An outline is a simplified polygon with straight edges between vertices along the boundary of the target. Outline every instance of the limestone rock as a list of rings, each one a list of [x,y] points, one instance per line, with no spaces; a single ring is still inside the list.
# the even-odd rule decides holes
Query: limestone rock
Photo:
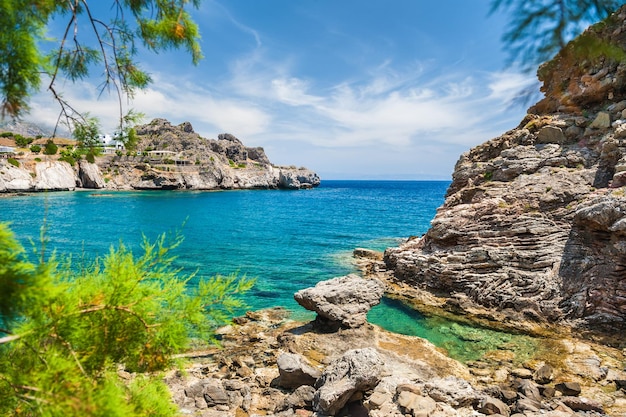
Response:
[[[8,163],[4,160],[0,159],[0,192],[5,192],[26,191],[32,189],[32,178],[28,171],[14,166]]]
[[[302,385],[290,394],[287,397],[281,409],[290,409],[299,408],[312,407],[312,405],[315,393],[315,388],[309,385]]]
[[[82,188],[96,189],[100,189],[105,188],[106,184],[103,177],[101,172],[97,164],[93,163],[89,163],[88,161],[82,160],[79,163],[79,170],[78,175]]]
[[[580,395],[581,391],[581,387],[579,383],[575,382],[564,382],[560,383],[555,386],[556,390],[562,393],[566,396],[576,396]]]
[[[542,128],[539,132],[537,136],[537,143],[550,143],[563,144],[566,140],[565,136],[561,128],[555,126],[547,125]]]
[[[367,312],[374,306],[378,304],[384,293],[384,286],[378,279],[364,279],[356,275],[353,274],[320,282],[313,287],[301,290],[294,294],[295,300],[306,309],[317,312],[320,316],[333,322],[337,322],[346,327],[353,328],[363,325],[367,320]]]
[[[397,402],[400,407],[413,416],[423,416],[425,417],[431,414],[436,408],[436,402],[432,398],[416,394],[409,391],[401,391],[398,396]]]
[[[343,356],[326,368],[316,385],[317,390],[313,403],[315,409],[332,416],[336,414],[348,401],[355,393],[362,392],[372,388],[378,383],[384,364],[380,356],[375,349],[368,348],[347,351]]]
[[[602,129],[606,129],[610,127],[611,126],[611,122],[610,115],[608,112],[599,112],[595,119],[594,120],[589,126],[591,128]]]
[[[479,307],[492,312],[507,326],[524,326],[528,322],[558,322],[613,336],[626,332],[625,258],[626,205],[622,186],[626,185],[626,123],[621,119],[626,95],[626,63],[609,57],[580,60],[576,54],[574,40],[550,62],[543,64],[538,73],[546,98],[533,107],[517,127],[464,153],[457,162],[445,200],[424,236],[387,250],[384,256],[385,267],[391,272],[390,281],[403,288],[403,296],[410,298],[427,292],[451,300],[466,299],[466,304],[448,303],[456,314]],[[626,5],[610,17],[587,30],[584,36],[618,45],[626,42]]]
[[[285,167],[278,168],[272,165],[262,147],[247,147],[236,137],[228,133],[220,134],[217,140],[203,138],[194,131],[190,122],[184,122],[177,126],[164,119],[154,119],[149,123],[135,128],[138,140],[135,152],[114,152],[95,157],[95,165],[80,160],[76,171],[64,162],[58,161],[59,156],[46,156],[46,161],[38,163],[34,155],[17,156],[20,167],[10,167],[0,170],[0,192],[39,190],[71,190],[78,186],[86,188],[102,188],[122,190],[188,190],[257,189],[300,189],[318,187],[321,180],[316,173],[305,168]],[[0,165],[5,165],[6,160],[0,160]]]
[[[506,404],[499,400],[491,397],[487,397],[482,401],[478,410],[482,413],[488,415],[494,415],[496,414],[504,416],[510,416],[510,409]]]
[[[283,353],[278,357],[277,362],[280,377],[277,383],[281,387],[293,389],[305,385],[313,386],[316,380],[321,376],[321,372],[311,366],[305,358],[300,355],[291,353]]]
[[[575,397],[565,396],[559,400],[568,407],[575,411],[581,411],[583,412],[592,411],[600,413],[604,413],[604,411],[601,403],[584,398],[580,397]]]
[[[36,176],[34,180],[34,190],[60,190],[64,191],[73,190],[76,188],[76,176],[70,164],[66,162],[55,161],[53,162],[45,162],[37,163],[35,167]]]
[[[320,184],[320,179],[314,172],[304,168],[281,168],[279,178],[279,187],[287,189],[313,188]]]
[[[554,376],[554,369],[549,365],[545,364],[538,368],[533,375],[533,379],[540,384],[547,384],[551,382]]]

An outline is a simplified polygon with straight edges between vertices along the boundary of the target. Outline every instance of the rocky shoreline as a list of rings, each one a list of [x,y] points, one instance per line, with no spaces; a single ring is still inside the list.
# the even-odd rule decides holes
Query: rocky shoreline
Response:
[[[0,193],[52,191],[73,191],[79,189],[125,190],[223,190],[246,189],[304,189],[316,187],[320,184],[320,178],[316,173],[306,168],[293,166],[285,167],[273,165],[260,147],[247,147],[235,136],[228,134],[220,134],[217,140],[203,138],[194,132],[189,121],[176,126],[163,119],[154,119],[151,123],[136,127],[138,140],[137,149],[132,152],[117,150],[95,157],[93,164],[84,159],[66,161],[59,155],[38,155],[25,149],[11,159],[0,157]]]
[[[623,368],[625,352],[572,337],[541,338],[533,356],[521,359],[505,348],[488,352],[482,360],[463,363],[449,358],[444,351],[424,339],[392,333],[361,320],[351,321],[354,311],[367,312],[377,296],[373,295],[363,302],[359,301],[362,294],[379,293],[373,288],[385,288],[380,281],[351,275],[323,282],[312,288],[301,291],[295,298],[304,306],[319,313],[313,322],[303,323],[290,320],[288,311],[279,308],[248,313],[220,331],[222,348],[188,353],[190,363],[183,373],[174,370],[165,379],[182,414],[207,417],[222,416],[249,417],[266,415],[279,417],[300,416],[365,416],[380,417],[429,416],[469,416],[492,415],[526,417],[620,416],[626,413],[626,373]]]

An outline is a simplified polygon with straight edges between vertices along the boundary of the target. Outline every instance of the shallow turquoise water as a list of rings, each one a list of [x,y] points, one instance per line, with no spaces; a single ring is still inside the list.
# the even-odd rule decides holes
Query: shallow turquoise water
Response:
[[[186,239],[177,251],[177,265],[188,273],[198,272],[199,277],[237,272],[257,279],[256,287],[247,295],[246,301],[252,310],[280,305],[292,310],[298,317],[310,317],[293,299],[293,293],[323,280],[356,271],[351,256],[353,248],[362,247],[379,250],[396,245],[408,237],[425,233],[438,207],[442,204],[449,181],[324,181],[318,189],[300,191],[261,190],[257,191],[194,192],[190,191],[120,192],[90,191],[35,194],[0,198],[0,221],[10,221],[14,232],[28,249],[30,240],[38,241],[41,225],[46,222],[49,248],[78,259],[93,259],[121,241],[138,252],[143,233],[152,240],[164,232],[180,229]],[[387,302],[371,313],[372,321],[392,330],[425,337],[440,345],[464,344],[458,337],[441,338],[440,331],[445,325],[430,325],[429,321],[392,302]]]

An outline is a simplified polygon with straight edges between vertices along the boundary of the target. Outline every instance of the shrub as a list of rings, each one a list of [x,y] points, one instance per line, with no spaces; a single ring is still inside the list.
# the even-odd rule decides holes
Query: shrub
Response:
[[[58,146],[54,143],[52,139],[48,139],[44,148],[43,154],[48,155],[54,155],[56,154],[58,150]]]
[[[30,146],[30,151],[33,153],[37,154],[42,151],[40,150],[42,149],[40,145],[35,145],[37,144]]]
[[[26,147],[35,139],[31,138],[27,138],[21,135],[17,134],[15,136],[14,134],[14,139],[17,146],[22,147]]]
[[[68,163],[72,166],[75,166],[76,162],[76,159],[70,155],[64,155],[59,158],[59,161],[63,161]]]
[[[33,159],[37,162],[41,162],[42,161],[41,158],[37,157]]]
[[[95,163],[95,157],[94,153],[90,152],[88,152],[85,157],[86,157],[86,160],[90,163]]]
[[[12,158],[8,158],[8,163],[14,166],[19,167],[20,165],[19,161],[15,160],[17,159]]]
[[[68,261],[62,264],[53,259],[34,264],[26,258],[25,251],[5,224],[0,224],[0,311],[0,340],[0,399],[0,415],[82,416],[93,415],[108,416],[173,416],[176,412],[160,375],[151,373],[165,369],[173,363],[173,355],[187,348],[192,338],[216,342],[214,330],[227,322],[235,308],[241,308],[238,296],[251,288],[253,282],[245,278],[217,276],[192,287],[188,284],[193,276],[179,276],[180,272],[172,266],[173,258],[170,252],[182,242],[178,235],[170,239],[163,235],[155,242],[144,241],[142,255],[136,256],[124,245],[114,248],[103,258],[74,269]],[[131,372],[151,372],[146,375],[138,375],[129,383],[122,383],[116,369],[121,363]]]

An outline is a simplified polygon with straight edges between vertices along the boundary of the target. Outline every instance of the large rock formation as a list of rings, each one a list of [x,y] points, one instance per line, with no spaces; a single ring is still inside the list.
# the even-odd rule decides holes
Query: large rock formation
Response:
[[[130,190],[183,189],[206,190],[229,189],[295,189],[312,188],[321,184],[317,173],[305,168],[281,167],[271,164],[263,149],[259,147],[247,147],[232,134],[220,134],[217,140],[203,138],[195,133],[189,121],[176,126],[163,119],[155,119],[150,123],[136,128],[138,140],[136,153],[121,151],[96,157],[95,164],[82,160],[72,168],[67,162],[58,161],[58,156],[36,156],[27,152],[23,155],[14,155],[20,167],[9,164],[8,159],[0,159],[0,192],[51,190],[71,190],[77,187],[85,188]]]
[[[354,274],[319,282],[313,287],[301,290],[294,294],[294,299],[302,306],[307,309],[318,313],[318,324],[323,324],[332,328],[337,327],[357,328],[367,322],[367,314],[372,307],[379,304],[385,289],[384,284],[377,279],[364,279]]]
[[[463,154],[456,165],[446,199],[425,235],[386,252],[385,261],[397,283],[448,298],[448,307],[468,311],[477,306],[498,310],[514,325],[521,319],[544,320],[567,320],[573,325],[617,335],[626,331],[626,147],[626,51],[626,6],[605,21],[592,27],[538,71],[547,97],[533,107],[518,127]],[[603,56],[581,58],[581,45],[590,43],[607,45],[614,58]]]

